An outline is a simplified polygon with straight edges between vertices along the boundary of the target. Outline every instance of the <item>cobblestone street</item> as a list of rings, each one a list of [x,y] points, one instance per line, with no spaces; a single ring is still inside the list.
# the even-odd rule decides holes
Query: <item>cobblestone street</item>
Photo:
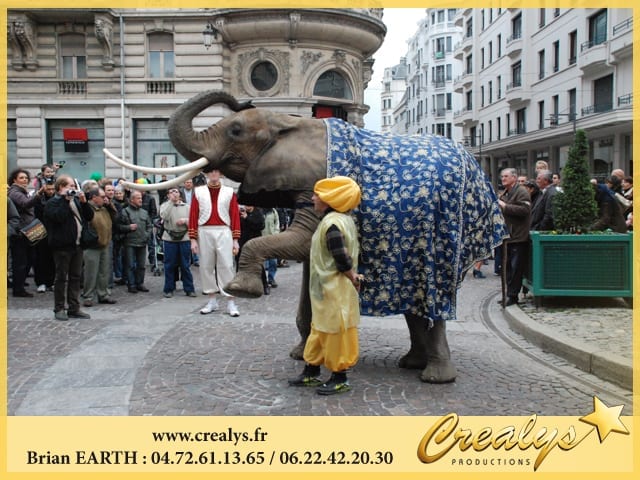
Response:
[[[53,293],[37,294],[33,300],[9,297],[8,326],[8,415],[438,415],[454,411],[461,415],[578,415],[591,411],[594,394],[609,404],[625,403],[624,414],[632,414],[632,392],[577,369],[557,355],[546,353],[509,329],[503,312],[497,304],[500,282],[494,275],[483,279],[466,278],[459,295],[458,320],[447,323],[448,337],[458,375],[455,383],[436,386],[419,381],[419,371],[398,369],[397,361],[409,348],[408,332],[402,316],[379,318],[363,317],[360,330],[361,359],[349,376],[353,391],[328,398],[316,395],[313,389],[289,388],[286,379],[298,373],[303,364],[290,358],[288,352],[299,341],[294,322],[302,265],[293,263],[290,268],[278,270],[278,287],[269,295],[256,300],[238,299],[241,316],[233,319],[224,312],[225,302],[221,302],[221,311],[206,316],[198,313],[207,298],[189,298],[179,292],[171,299],[162,298],[162,277],[147,273],[146,283],[152,292],[129,295],[124,287],[117,287],[112,295],[119,303],[86,308],[93,318],[63,322],[53,320]],[[631,317],[631,310],[613,304],[605,309],[619,322]],[[622,355],[631,354],[631,340],[619,335]],[[545,309],[536,312],[526,303],[523,310],[544,320]],[[590,322],[602,321],[594,311],[593,318],[584,324],[588,336]],[[614,327],[605,341],[618,334]]]

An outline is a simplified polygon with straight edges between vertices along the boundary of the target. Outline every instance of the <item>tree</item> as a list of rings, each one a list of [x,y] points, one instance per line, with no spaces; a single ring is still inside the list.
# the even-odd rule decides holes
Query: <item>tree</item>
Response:
[[[595,192],[590,180],[587,157],[588,149],[588,141],[584,130],[576,130],[574,142],[569,151],[567,162],[562,173],[562,191],[555,196],[553,204],[554,214],[554,223],[557,230],[566,233],[578,233],[587,231],[589,226],[593,223],[597,216],[597,205],[595,199]]]

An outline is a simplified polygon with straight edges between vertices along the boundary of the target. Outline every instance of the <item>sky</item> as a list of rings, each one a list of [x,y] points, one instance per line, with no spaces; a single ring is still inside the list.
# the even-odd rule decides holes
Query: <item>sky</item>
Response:
[[[365,104],[370,105],[370,111],[364,116],[366,130],[379,131],[381,126],[380,109],[380,96],[382,89],[382,81],[385,68],[394,66],[399,63],[400,57],[405,56],[408,50],[406,41],[416,33],[419,21],[426,16],[426,8],[385,8],[382,20],[387,27],[387,34],[381,48],[373,55],[374,61],[372,78],[365,93]]]

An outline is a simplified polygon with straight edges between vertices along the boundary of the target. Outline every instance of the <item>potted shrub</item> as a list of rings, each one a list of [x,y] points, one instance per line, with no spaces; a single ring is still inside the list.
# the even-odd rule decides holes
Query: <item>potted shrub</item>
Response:
[[[595,232],[588,230],[598,216],[594,189],[590,180],[588,164],[588,142],[584,130],[577,130],[564,170],[562,190],[554,198],[554,224],[556,229],[552,232],[530,232],[531,247],[530,252],[530,272],[524,283],[534,296],[537,306],[544,296],[582,296],[625,297],[630,302],[632,295],[632,235],[609,232]]]

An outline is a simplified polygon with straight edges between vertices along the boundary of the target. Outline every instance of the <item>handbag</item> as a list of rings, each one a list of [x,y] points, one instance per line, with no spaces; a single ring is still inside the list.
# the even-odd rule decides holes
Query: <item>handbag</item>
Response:
[[[83,222],[80,240],[80,245],[82,249],[95,248],[98,244],[98,234],[96,230],[87,222]]]
[[[180,231],[169,230],[167,229],[166,231],[169,235],[173,242],[174,241],[181,241],[184,236],[187,232],[187,231],[186,227],[184,230]]]
[[[34,220],[27,225],[21,228],[20,231],[27,239],[31,245],[35,245],[42,240],[47,237],[47,232],[46,228],[42,222],[38,219],[34,217]]]

